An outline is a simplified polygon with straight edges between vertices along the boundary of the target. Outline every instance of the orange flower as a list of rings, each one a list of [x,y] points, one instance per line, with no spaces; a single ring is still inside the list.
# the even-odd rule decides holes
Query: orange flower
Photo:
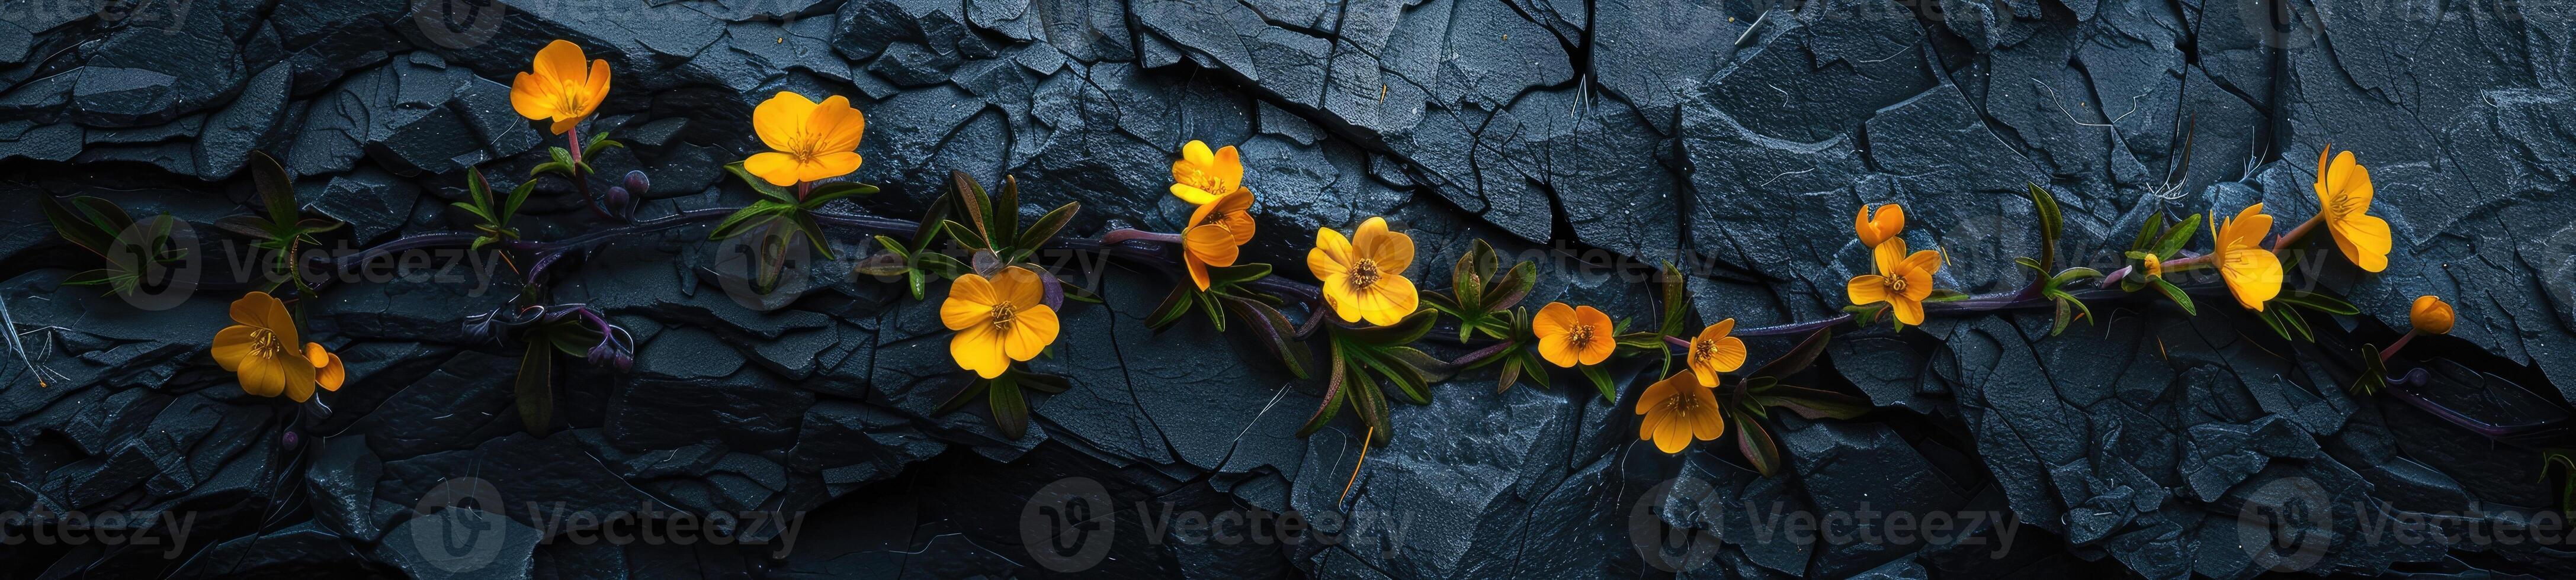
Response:
[[[1600,364],[1612,355],[1616,347],[1612,320],[1603,312],[1591,306],[1571,307],[1561,302],[1550,302],[1539,311],[1533,321],[1533,330],[1538,339],[1538,351],[1545,360],[1560,367]]]
[[[2345,151],[2328,163],[2330,148],[2321,151],[2314,188],[2321,203],[2319,215],[2343,254],[2366,272],[2380,272],[2385,270],[2388,260],[2387,255],[2393,248],[2393,236],[2389,225],[2383,218],[2367,215],[2374,193],[2368,170],[2357,162],[2353,152]]]
[[[1714,387],[1719,383],[1719,374],[1738,370],[1746,360],[1748,352],[1742,340],[1730,335],[1736,323],[1735,319],[1730,318],[1708,326],[1691,342],[1687,359],[1688,367],[1697,378],[1698,384],[1703,387]]]
[[[1396,324],[1419,307],[1417,287],[1402,274],[1414,257],[1415,247],[1407,234],[1389,231],[1384,217],[1372,217],[1361,225],[1351,239],[1330,228],[1318,228],[1316,244],[1307,257],[1310,270],[1322,283],[1321,289],[1326,302],[1344,322],[1366,321],[1379,326]]]
[[[2285,274],[2277,255],[2261,246],[2263,238],[2269,235],[2273,218],[2262,213],[2263,204],[2257,203],[2244,209],[2231,221],[2217,222],[2212,230],[2216,247],[2213,256],[2225,284],[2244,307],[2259,312],[2264,310],[2266,302],[2278,295]]]
[[[2159,256],[2152,254],[2145,254],[2142,259],[2142,263],[2145,269],[2144,272],[2149,280],[2157,279],[2163,276],[2163,264]]]
[[[1905,212],[1900,204],[1890,203],[1880,207],[1876,215],[1872,216],[1867,205],[1862,205],[1854,221],[1855,230],[1865,247],[1875,248],[1888,239],[1896,238],[1905,225]]]
[[[550,132],[560,135],[575,127],[580,121],[595,113],[608,92],[611,78],[609,64],[604,60],[587,60],[581,49],[573,43],[558,39],[543,47],[533,59],[531,72],[519,72],[512,82],[511,101],[516,112],[531,120],[551,121]]]
[[[1909,255],[1903,238],[1889,238],[1884,243],[1874,246],[1873,256],[1877,274],[1855,276],[1847,283],[1847,294],[1853,305],[1866,305],[1884,302],[1893,310],[1897,321],[1909,325],[1920,325],[1925,317],[1924,302],[1934,290],[1934,275],[1942,265],[1941,253],[1931,250],[1916,251]]]
[[[1644,415],[1640,427],[1640,440],[1652,440],[1658,449],[1669,454],[1678,454],[1694,440],[1713,441],[1724,435],[1725,417],[1711,387],[1701,386],[1692,376],[1694,372],[1686,371],[1677,373],[1650,386],[1637,400],[1635,414]]]
[[[2453,327],[2455,320],[2455,310],[2451,305],[2436,296],[2426,295],[2415,300],[2410,310],[2410,323],[2415,330],[2428,334],[2447,334]]]
[[[957,332],[950,344],[952,357],[962,369],[972,371],[987,379],[998,377],[1008,370],[1013,361],[1025,361],[1035,357],[1056,339],[1059,329],[1057,313],[1043,302],[1043,282],[1035,273],[1014,265],[1003,269],[993,280],[971,273],[959,276],[941,307],[942,321],[947,328]]]
[[[1182,150],[1183,158],[1172,165],[1172,174],[1174,183],[1169,190],[1177,197],[1192,204],[1206,205],[1241,189],[1244,170],[1239,153],[1234,146],[1226,146],[1212,152],[1203,141],[1193,140],[1186,144]]]
[[[345,366],[339,356],[326,350],[321,344],[307,342],[305,348],[305,356],[317,369],[317,381],[322,389],[335,392],[344,384],[346,377]]]
[[[1223,196],[1211,203],[1197,207],[1190,221],[1191,225],[1184,233],[1185,264],[1194,283],[1204,292],[1211,284],[1208,268],[1232,266],[1239,256],[1239,247],[1252,239],[1257,225],[1247,212],[1253,196],[1246,192]]]
[[[264,292],[252,292],[231,303],[231,317],[238,323],[220,330],[212,342],[211,354],[223,369],[236,373],[245,393],[258,396],[276,396],[284,394],[294,401],[303,402],[310,398],[318,381],[319,367],[306,353],[320,351],[319,345],[309,345],[301,352],[291,346],[299,342],[295,322],[279,300]],[[325,363],[336,368],[337,357],[333,356]],[[335,376],[331,388],[336,390],[338,384]]]
[[[794,92],[779,92],[755,108],[753,122],[757,135],[772,151],[755,154],[744,162],[744,170],[774,185],[782,187],[847,175],[859,168],[863,160],[855,150],[861,141],[865,127],[865,116],[850,105],[845,96],[831,96],[818,104]]]

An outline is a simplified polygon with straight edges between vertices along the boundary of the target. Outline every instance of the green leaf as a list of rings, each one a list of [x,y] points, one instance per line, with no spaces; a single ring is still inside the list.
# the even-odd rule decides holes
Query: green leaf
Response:
[[[1754,418],[1738,413],[1730,413],[1729,424],[1736,432],[1739,451],[1758,472],[1767,477],[1776,473],[1782,463],[1778,446],[1766,428]]]
[[[562,167],[568,178],[579,178],[571,173],[570,169],[580,166],[572,157],[570,151],[563,147],[555,147],[549,147],[549,154],[552,164]]]
[[[2273,300],[2277,303],[2286,303],[2325,313],[2339,315],[2357,315],[2361,312],[2356,306],[2346,301],[2326,294],[2297,290],[2285,290]]]
[[[1006,440],[1016,441],[1023,438],[1026,433],[1029,409],[1012,372],[1007,372],[992,380],[986,395],[987,402],[997,429]]]
[[[1016,243],[1016,248],[1027,251],[1034,251],[1042,247],[1056,236],[1080,211],[1080,202],[1070,202],[1045,214],[1030,224],[1028,229],[1020,233]]]
[[[297,221],[299,207],[296,203],[292,181],[282,166],[272,157],[261,151],[253,151],[248,163],[256,188],[260,193],[271,223],[282,226]]]
[[[793,209],[783,212],[792,217],[798,228],[805,236],[822,258],[826,260],[832,260],[836,259],[835,255],[822,228],[810,212],[799,209]]]
[[[2168,281],[2158,278],[2151,283],[2157,290],[2183,309],[2188,315],[2197,315],[2196,308],[2193,302],[2183,290]]]
[[[1516,384],[1521,371],[1521,360],[1517,357],[1504,355],[1495,357],[1502,360],[1497,383],[1496,393],[1505,393]]]
[[[2034,183],[2026,183],[2030,199],[2034,202],[2040,223],[2042,238],[2039,262],[2047,268],[2054,268],[2056,264],[2055,252],[2062,229],[2062,215],[2057,201],[2049,191]]]
[[[1775,379],[1784,379],[1806,369],[1819,357],[1830,340],[1831,328],[1816,330],[1786,354],[1758,368],[1747,376],[1754,377],[1767,377]]]
[[[534,190],[536,184],[535,180],[529,180],[514,188],[505,204],[496,217],[501,221],[506,221],[514,217]],[[496,222],[495,225],[507,225]]]
[[[2106,276],[2097,270],[2087,267],[2073,267],[2061,272],[2053,277],[2051,281],[2053,286],[2062,287],[2066,284],[2079,280],[2094,279],[2100,279]]]
[[[1273,273],[1273,266],[1265,263],[1245,263],[1233,266],[1208,268],[1212,288],[1222,286],[1246,283],[1266,277]]]
[[[988,240],[997,235],[991,227],[992,219],[988,214],[994,211],[992,204],[985,191],[971,176],[961,171],[952,171],[951,176],[952,188],[958,197],[959,204],[964,210],[968,218],[967,224],[973,226],[971,231],[977,240]],[[970,244],[971,246],[988,248],[992,247],[981,243]],[[953,232],[962,236],[963,232]]]
[[[2151,248],[2150,243],[2160,238],[2168,223],[2166,216],[2160,211],[2151,211],[2142,223],[2142,227],[2128,247],[2130,250],[2143,252]]]
[[[1835,392],[1804,387],[1786,386],[1776,386],[1753,398],[1761,406],[1786,408],[1807,419],[1831,418],[1848,420],[1860,417],[1874,410],[1874,406],[1867,400]]]
[[[1409,402],[1415,404],[1429,404],[1427,390],[1429,381],[1418,369],[1404,364],[1389,361],[1376,355],[1353,356],[1381,376],[1386,377]]]
[[[933,416],[940,416],[955,412],[985,394],[989,389],[992,381],[968,374],[965,381],[956,392],[939,404],[932,413]]]
[[[1373,443],[1382,445],[1392,433],[1391,417],[1384,392],[1367,373],[1361,372],[1359,367],[1353,366],[1348,374],[1351,384],[1345,388],[1354,403],[1354,408],[1364,423],[1373,428],[1377,436],[1370,438]]]
[[[623,143],[608,139],[609,135],[608,131],[601,131],[593,136],[584,147],[584,157],[589,158],[594,156],[605,147],[612,147],[625,148]]]
[[[915,234],[910,240],[913,253],[918,253],[933,244],[947,221],[946,217],[951,209],[954,202],[950,194],[944,193],[931,203],[918,223]]]
[[[1665,262],[1661,271],[1661,277],[1658,281],[1659,297],[1661,303],[1660,334],[1668,336],[1679,336],[1683,332],[1690,306],[1687,290],[1687,278],[1669,262]]]
[[[514,396],[523,426],[530,435],[542,437],[550,431],[553,408],[553,392],[551,386],[552,361],[554,348],[550,345],[551,341],[542,336],[526,336],[527,345],[519,366]]]
[[[1053,394],[1060,394],[1068,390],[1071,385],[1068,379],[1062,376],[1056,375],[1033,373],[1018,373],[1017,378],[1017,384],[1024,389]]]
[[[1576,365],[1582,375],[1589,379],[1599,392],[1600,396],[1606,401],[1616,401],[1618,397],[1617,389],[1607,371],[1600,365]]]
[[[991,222],[988,237],[1017,239],[1019,210],[1018,193],[1015,177],[1004,174],[1004,183],[1000,190],[1000,195],[993,199],[988,218]],[[1033,249],[1035,246],[1022,246],[1018,249]]]
[[[1265,347],[1298,379],[1310,378],[1308,369],[1312,366],[1311,352],[1293,339],[1294,326],[1281,313],[1271,306],[1256,300],[1229,296],[1221,296],[1229,311],[1245,320],[1252,328]],[[1186,286],[1179,289],[1186,292]]]
[[[1468,251],[1460,256],[1453,266],[1452,277],[1452,291],[1456,296],[1453,311],[1462,319],[1468,315],[1464,311],[1471,309],[1482,310],[1482,290],[1491,272],[1490,246],[1478,238]]]
[[[1352,329],[1335,327],[1335,333],[1360,344],[1379,346],[1391,346],[1407,344],[1420,340],[1432,327],[1437,319],[1436,313],[1429,310],[1419,310],[1393,325]]]
[[[744,168],[742,162],[734,162],[724,166],[725,170],[733,175],[758,194],[767,199],[791,205],[800,202],[793,193],[785,188],[771,184],[766,180],[751,174]]]
[[[61,200],[50,195],[38,194],[40,210],[52,224],[58,235],[75,244],[103,257],[109,255],[114,232],[102,232],[93,224],[76,216]]]
[[[1490,313],[1511,309],[1527,296],[1534,287],[1537,279],[1536,263],[1524,261],[1517,264],[1497,279],[1484,291],[1485,303],[1481,306]]]
[[[1331,361],[1327,376],[1326,390],[1322,397],[1321,406],[1297,432],[1298,437],[1308,437],[1330,422],[1337,414],[1347,395],[1347,375],[1351,371],[1338,341],[1331,345]]]
[[[2173,256],[2192,236],[2201,225],[2202,217],[2196,214],[2171,228],[2149,251],[2160,258]]]
[[[1971,295],[1960,291],[1948,289],[1936,289],[1923,301],[1927,303],[1952,302],[1969,299]]]
[[[958,245],[968,248],[985,249],[991,248],[986,239],[971,227],[952,220],[943,221],[943,230],[955,239]]]
[[[793,207],[773,201],[761,200],[747,206],[729,215],[710,230],[709,240],[717,240],[732,238],[770,222],[780,212]]]
[[[830,201],[857,195],[869,195],[879,192],[878,187],[867,184],[843,181],[825,184],[814,187],[799,205],[805,208],[818,208]]]
[[[959,261],[955,257],[938,252],[913,253],[912,258],[918,263],[916,269],[920,270],[946,278],[953,278],[968,272],[972,271],[970,267]]]

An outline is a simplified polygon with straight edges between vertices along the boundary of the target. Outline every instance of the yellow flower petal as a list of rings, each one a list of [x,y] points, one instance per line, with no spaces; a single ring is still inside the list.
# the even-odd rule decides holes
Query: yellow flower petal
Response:
[[[578,45],[566,40],[557,39],[544,46],[535,56],[532,63],[532,69],[536,76],[553,83],[562,83],[569,80],[583,80],[587,72],[586,58]]]
[[[2435,296],[2425,295],[2415,300],[2410,309],[2410,324],[2415,330],[2430,334],[2447,334],[2454,326],[2456,314],[2453,306]]]
[[[245,392],[257,396],[277,396],[284,391],[286,378],[283,369],[286,365],[275,359],[253,357],[244,361],[238,372],[238,377]]]
[[[1415,249],[1407,234],[1389,231],[1386,221],[1381,217],[1372,217],[1361,225],[1352,241],[1356,256],[1375,260],[1381,272],[1388,275],[1396,275],[1406,270],[1414,257]]]
[[[951,286],[949,295],[943,302],[941,312],[943,324],[949,329],[961,331],[978,326],[989,326],[992,316],[992,307],[998,300],[990,282],[982,276],[969,273],[960,276]]]
[[[807,142],[805,131],[806,125],[818,104],[796,93],[782,91],[757,106],[753,114],[753,124],[756,134],[766,146],[776,151],[791,152],[803,150]]]
[[[744,161],[744,170],[775,186],[785,187],[794,185],[800,173],[799,167],[794,157],[785,153],[773,152],[755,153]]]
[[[555,105],[560,101],[552,95],[556,90],[552,83],[526,72],[520,72],[515,75],[512,85],[511,99],[514,110],[523,117],[532,120],[546,120],[555,117]]]
[[[1319,279],[1347,275],[1351,263],[1355,261],[1352,257],[1352,247],[1348,240],[1339,232],[1330,228],[1319,228],[1316,235],[1316,246],[1310,250],[1307,262],[1311,273]],[[1338,285],[1327,283],[1327,288]]]
[[[1195,186],[1181,183],[1176,183],[1171,185],[1169,189],[1172,194],[1188,203],[1204,205],[1217,200],[1217,194],[1205,191]]]
[[[245,361],[249,359],[253,350],[253,336],[257,329],[251,326],[235,325],[220,330],[213,341],[211,355],[226,372],[238,372]]]
[[[1578,323],[1574,309],[1563,302],[1552,302],[1542,307],[1532,320],[1532,329],[1537,336],[1544,337],[1554,335],[1563,335]]]
[[[1920,325],[1925,319],[1925,312],[1923,303],[1917,300],[1906,300],[1901,299],[1888,301],[1898,321],[1907,325]]]
[[[1015,313],[1005,348],[1006,355],[1013,360],[1025,361],[1034,358],[1055,340],[1059,329],[1059,320],[1054,310],[1041,304]]]
[[[2350,215],[2337,219],[2329,219],[2326,224],[2333,235],[2341,252],[2363,270],[2371,272],[2382,272],[2387,268],[2388,254],[2393,248],[2393,237],[2389,224],[2382,218],[2366,215]]]
[[[1207,144],[1199,140],[1192,140],[1185,145],[1182,150],[1183,156],[1183,161],[1196,166],[1207,166],[1215,163],[1215,156]]]
[[[797,176],[800,181],[818,181],[843,176],[853,172],[861,166],[863,159],[858,153],[847,151],[838,151],[823,154],[810,163],[799,164]]]
[[[838,95],[828,97],[814,108],[811,118],[807,120],[808,130],[813,136],[813,146],[818,152],[831,153],[854,151],[863,138],[865,126],[864,114],[852,106],[846,97]]]
[[[1003,268],[992,281],[995,294],[1000,301],[1007,302],[1022,310],[1042,306],[1045,289],[1043,280],[1034,272],[1017,266]]]
[[[975,372],[978,376],[988,379],[997,377],[1007,371],[1011,362],[1004,351],[1001,332],[988,324],[961,330],[952,337],[951,348],[952,359],[964,370]]]
[[[1376,286],[1371,289],[1381,304],[1373,314],[1366,317],[1372,324],[1383,326],[1396,324],[1419,308],[1417,290],[1410,280],[1401,276],[1388,275],[1381,278]]]
[[[1879,275],[1868,274],[1853,277],[1847,284],[1847,293],[1852,304],[1858,306],[1880,303],[1888,300],[1885,277]]]

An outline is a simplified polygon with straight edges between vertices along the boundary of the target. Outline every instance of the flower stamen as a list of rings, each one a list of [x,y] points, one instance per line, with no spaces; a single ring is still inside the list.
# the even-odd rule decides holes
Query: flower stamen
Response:
[[[1350,280],[1353,288],[1359,290],[1365,290],[1374,286],[1380,279],[1382,274],[1376,261],[1371,258],[1361,258],[1351,267]]]
[[[992,326],[998,331],[1007,331],[1011,329],[1016,312],[1014,305],[1006,300],[993,305],[990,312]]]

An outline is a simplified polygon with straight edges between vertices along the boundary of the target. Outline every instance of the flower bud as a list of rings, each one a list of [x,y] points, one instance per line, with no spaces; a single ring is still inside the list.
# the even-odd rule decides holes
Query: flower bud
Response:
[[[2428,334],[2447,334],[2455,322],[2455,312],[2453,306],[2435,296],[2425,295],[2415,300],[2410,311],[2410,322],[2415,330]]]
[[[621,186],[639,198],[648,194],[650,190],[648,177],[642,170],[630,170],[624,177]]]
[[[622,220],[631,220],[635,206],[635,196],[631,194],[627,188],[620,186],[612,186],[603,195],[602,202],[608,214]]]

